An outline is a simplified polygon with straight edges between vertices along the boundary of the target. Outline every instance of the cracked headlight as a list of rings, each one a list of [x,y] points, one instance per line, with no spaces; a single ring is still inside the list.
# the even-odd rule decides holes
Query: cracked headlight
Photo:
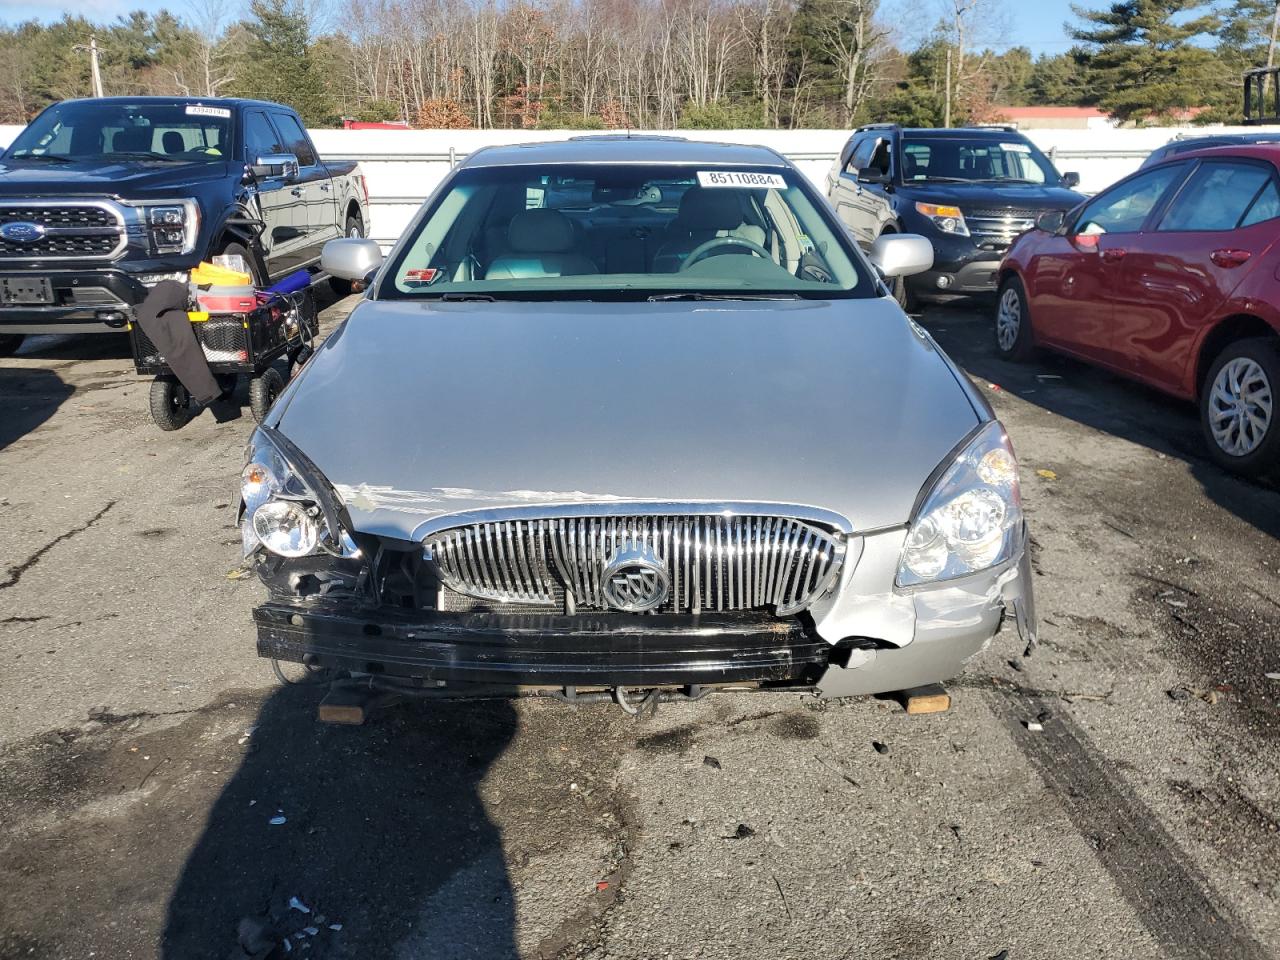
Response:
[[[993,421],[983,427],[934,482],[917,511],[904,546],[896,578],[900,588],[951,579],[991,568],[1011,558],[1016,550],[1023,522],[1016,458],[999,421]]]
[[[246,453],[246,463],[241,476],[241,497],[240,526],[244,556],[248,556],[261,546],[281,557],[299,557],[321,552],[344,557],[354,557],[360,552],[342,525],[342,507],[329,484],[310,460],[280,434],[269,428],[259,427],[251,437]]]

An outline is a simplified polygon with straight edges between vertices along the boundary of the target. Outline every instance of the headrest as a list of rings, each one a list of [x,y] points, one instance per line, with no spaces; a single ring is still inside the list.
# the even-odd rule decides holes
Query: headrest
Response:
[[[535,209],[521,212],[513,216],[508,227],[508,243],[513,250],[524,253],[562,253],[572,250],[575,245],[575,236],[572,222],[561,212],[551,209]]]
[[[152,143],[153,131],[150,127],[137,127],[135,128],[124,128],[116,133],[112,142],[112,151],[119,152],[140,152],[149,151]]]
[[[903,179],[912,179],[919,171],[919,165],[915,157],[909,153],[904,153],[903,158]]]
[[[162,137],[162,143],[164,152],[168,154],[182,153],[186,150],[184,138],[180,132],[176,130],[165,131]]]
[[[737,192],[729,189],[692,187],[682,195],[677,218],[683,228],[692,231],[706,231],[729,230],[739,227],[744,221],[741,202]]]

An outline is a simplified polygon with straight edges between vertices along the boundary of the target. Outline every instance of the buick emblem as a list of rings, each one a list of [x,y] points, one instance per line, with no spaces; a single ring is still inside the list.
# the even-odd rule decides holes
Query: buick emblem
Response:
[[[602,576],[603,593],[608,604],[619,611],[637,613],[651,610],[661,605],[667,598],[669,590],[669,577],[664,565],[648,545],[626,545],[618,549],[605,567]]]
[[[11,242],[22,243],[32,243],[39,240],[45,235],[46,229],[43,225],[29,222],[11,222],[0,225],[0,239]]]

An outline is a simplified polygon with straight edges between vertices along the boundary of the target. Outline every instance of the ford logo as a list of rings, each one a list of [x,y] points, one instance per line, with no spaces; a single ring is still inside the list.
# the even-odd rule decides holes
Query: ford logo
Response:
[[[46,229],[43,225],[29,222],[12,222],[10,223],[0,224],[0,239],[7,241],[19,243],[32,243],[39,240],[45,235]]]

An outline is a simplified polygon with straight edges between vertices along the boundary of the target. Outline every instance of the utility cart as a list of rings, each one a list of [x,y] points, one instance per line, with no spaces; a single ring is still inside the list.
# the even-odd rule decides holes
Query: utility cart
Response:
[[[250,407],[254,419],[261,421],[283,388],[294,365],[303,362],[310,355],[318,328],[318,314],[312,291],[308,288],[296,292],[280,294],[244,313],[190,313],[191,323],[210,370],[226,393],[232,392],[240,375],[248,378]],[[161,353],[136,321],[128,325],[136,373],[154,376],[149,395],[150,416],[162,430],[176,430],[186,425],[196,413],[190,394],[170,369]]]

